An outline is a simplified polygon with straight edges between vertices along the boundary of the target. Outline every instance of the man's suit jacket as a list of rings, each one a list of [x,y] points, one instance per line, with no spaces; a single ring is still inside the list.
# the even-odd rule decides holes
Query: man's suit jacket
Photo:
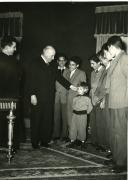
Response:
[[[76,69],[76,70],[70,79],[70,72],[67,72],[66,77],[67,80],[73,85],[77,87],[79,84],[79,83],[83,81],[86,82],[86,76],[85,72],[79,69]],[[77,95],[77,92],[70,89],[68,93],[69,93],[69,95],[73,96],[73,97]]]
[[[128,107],[128,56],[123,50],[112,62],[112,63],[108,71],[107,76],[106,85],[106,89],[109,94],[109,108],[116,109],[121,108]]]
[[[76,70],[70,79],[70,72],[67,73],[66,77],[70,83],[77,87],[79,84],[79,83],[83,81],[86,82],[86,75],[84,71],[77,69]],[[73,99],[77,94],[77,92],[70,89],[67,94],[67,110],[68,124],[69,128],[71,124],[72,114],[72,110],[73,106],[72,108],[73,103]]]
[[[69,82],[73,85],[77,87],[79,84],[79,83],[83,81],[86,82],[86,75],[84,71],[77,69],[76,70],[70,79],[70,72],[67,73],[66,77]],[[77,92],[70,89],[69,90],[67,94],[67,103],[69,110],[70,112],[72,108],[73,97],[74,98],[77,94]]]
[[[60,102],[61,100],[61,103],[66,104],[67,98],[67,94],[68,90],[61,84],[56,80],[55,89],[56,90],[55,97],[56,98],[55,103],[57,102],[58,104],[58,100]],[[66,74],[70,71],[69,70],[68,68],[65,68],[62,75],[65,79],[66,78]],[[58,71],[60,71],[59,69]],[[60,113],[59,111],[58,113]]]
[[[58,73],[57,68],[57,63],[53,61],[48,66],[41,57],[38,57],[38,58],[32,61],[30,65],[27,73],[26,88],[27,100],[29,97],[29,102],[30,100],[30,96],[32,95],[36,95],[37,97],[38,102],[40,102],[52,104],[54,103],[55,84],[56,79],[60,83],[66,88],[69,89],[69,88],[71,84],[62,76]]]
[[[104,69],[99,80],[98,85],[94,94],[94,96],[96,96],[97,97],[99,102],[100,102],[104,99],[102,98],[105,98],[106,92],[106,88],[105,87],[106,83],[107,73],[108,69],[104,68]]]
[[[91,95],[92,104],[95,105],[98,100],[99,102],[99,99],[95,96],[95,92],[98,85],[98,83],[100,79],[104,69],[103,66],[98,72],[92,71],[91,76],[91,84],[90,97]]]
[[[56,92],[66,94],[67,93],[67,89],[56,80]],[[65,79],[66,78],[66,74],[70,71],[69,70],[68,68],[65,68],[62,75]],[[58,71],[60,71],[59,69]]]
[[[13,57],[15,56],[9,56],[3,53],[0,53],[0,98],[19,98],[20,94],[20,90],[21,74],[22,74],[21,72],[21,68],[19,62]]]

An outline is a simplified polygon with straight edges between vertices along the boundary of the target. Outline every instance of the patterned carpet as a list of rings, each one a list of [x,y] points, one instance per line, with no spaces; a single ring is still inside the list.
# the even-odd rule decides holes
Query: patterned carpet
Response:
[[[8,164],[8,160],[6,154],[6,153],[1,152],[0,155],[0,180],[6,180],[4,179],[13,180],[19,180],[32,179],[39,180],[37,179],[56,180],[92,180],[125,180],[127,179],[126,174],[125,172],[117,174],[113,173],[111,167],[112,166],[104,166],[103,163],[106,158],[101,154],[87,152],[91,150],[89,148],[93,149],[92,147],[88,147],[88,148],[84,150],[67,148],[63,145],[52,145],[51,148],[43,148],[39,150],[33,150],[30,145],[29,146],[25,146],[25,148],[22,148],[17,152],[12,160],[10,165]]]

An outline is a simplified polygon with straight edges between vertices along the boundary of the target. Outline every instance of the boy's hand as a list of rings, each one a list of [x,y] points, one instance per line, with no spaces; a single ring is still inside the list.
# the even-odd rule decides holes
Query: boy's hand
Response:
[[[71,85],[70,88],[71,90],[76,91],[77,91],[77,87],[73,85]]]
[[[100,104],[100,108],[103,109],[105,108],[105,99],[103,99]]]

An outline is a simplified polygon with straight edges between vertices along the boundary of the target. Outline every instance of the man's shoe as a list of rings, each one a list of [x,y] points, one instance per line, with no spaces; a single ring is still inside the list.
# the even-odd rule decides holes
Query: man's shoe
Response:
[[[37,144],[32,144],[32,148],[35,149],[40,149],[39,145]]]
[[[112,156],[112,153],[110,153],[106,155],[106,158],[110,158],[111,160]]]
[[[111,158],[110,160],[106,160],[104,161],[104,165],[113,165],[113,160]]]
[[[100,145],[96,145],[96,150],[101,150],[101,146]]]
[[[116,173],[127,172],[127,167],[125,166],[119,166],[115,165],[112,170],[112,172]]]
[[[102,145],[101,147],[100,145],[96,147],[96,150],[100,150],[102,152],[106,152],[106,150]]]
[[[57,140],[51,140],[49,143],[49,145],[56,144],[57,142]]]
[[[85,142],[81,142],[81,149],[86,149],[87,148],[87,144]]]
[[[79,140],[76,140],[75,142],[76,146],[81,146],[82,144],[83,143]]]
[[[106,151],[109,155],[110,154],[112,153],[110,149],[108,148],[107,147]]]
[[[70,138],[64,137],[60,139],[60,141],[65,142],[69,142],[70,140],[68,139]]]
[[[49,148],[50,146],[50,144],[46,143],[41,143],[41,145],[39,146]]]
[[[51,140],[56,141],[60,139],[61,138],[57,137],[55,137]]]
[[[74,140],[73,142],[72,142],[65,147],[72,148],[76,147],[76,144]]]

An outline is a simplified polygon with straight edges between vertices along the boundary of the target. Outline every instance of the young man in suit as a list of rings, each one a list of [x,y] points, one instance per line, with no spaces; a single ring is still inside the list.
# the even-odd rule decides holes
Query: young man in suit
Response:
[[[127,161],[127,130],[128,110],[128,56],[125,51],[124,44],[119,36],[113,36],[108,39],[107,45],[108,43],[108,50],[114,59],[112,62],[107,74],[106,87],[107,92],[108,90],[109,96],[108,103],[108,107],[110,110],[110,121],[111,125],[110,132],[111,140],[110,144],[112,152],[112,159],[115,164],[114,170],[117,171],[121,171],[126,169]]]
[[[67,140],[68,136],[67,131],[67,111],[66,107],[67,97],[67,89],[61,85],[58,81],[56,81],[55,88],[55,96],[54,113],[54,121],[53,140],[65,140],[63,141]],[[66,66],[67,60],[67,58],[65,54],[61,53],[59,53],[56,58],[57,60],[58,65],[57,70],[64,78],[69,70]]]
[[[70,58],[69,63],[69,71],[66,76],[66,77],[72,85],[73,84],[76,88],[79,84],[79,83],[84,81],[85,83],[86,81],[86,75],[84,71],[79,69],[80,63],[81,63],[81,59],[79,58],[80,57],[74,56]],[[77,94],[77,92],[72,90],[71,88],[68,92],[67,97],[67,113],[68,127],[70,132],[70,129],[72,117],[72,111],[73,111],[72,107],[73,99]]]

